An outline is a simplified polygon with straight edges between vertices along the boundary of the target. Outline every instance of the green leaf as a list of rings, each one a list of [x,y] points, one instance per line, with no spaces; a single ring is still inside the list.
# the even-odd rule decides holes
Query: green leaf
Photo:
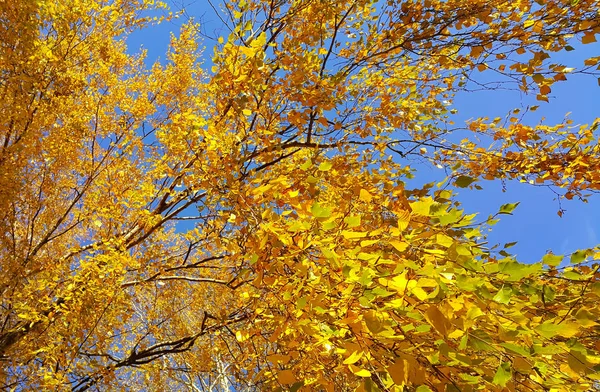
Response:
[[[555,324],[549,321],[535,327],[535,331],[539,333],[542,336],[549,339],[554,337],[558,335],[564,337],[569,338],[577,334],[579,330],[579,326],[576,324],[567,322],[559,324]]]
[[[591,290],[595,295],[600,297],[600,282],[595,282],[590,285]]]
[[[320,205],[320,204],[315,202],[311,207],[311,211],[312,215],[316,218],[327,218],[331,215],[331,211],[329,208],[325,208]]]
[[[568,358],[567,362],[570,368],[575,372],[579,374],[589,374],[594,372],[594,369],[589,365],[585,355],[583,353],[576,351],[572,349]]]
[[[549,266],[554,267],[559,266],[562,261],[564,256],[561,255],[547,254],[543,256],[542,261],[545,264]]]
[[[460,350],[464,350],[467,348],[468,342],[468,334],[464,334],[461,339],[459,344],[459,348]]]
[[[303,385],[304,387],[304,381],[299,381],[295,383],[289,388],[290,392],[295,392],[299,390]]]
[[[381,391],[377,386],[370,378],[366,378],[364,381],[364,388],[365,392],[381,392]]]
[[[321,171],[329,171],[332,167],[332,166],[331,162],[327,161],[325,162],[323,162],[320,164],[318,169]]]
[[[587,257],[587,251],[585,250],[578,250],[571,255],[570,262],[572,264],[577,264],[583,262]]]
[[[416,392],[431,392],[431,390],[428,386],[424,385],[420,385],[422,386],[417,387],[415,391]]]
[[[562,275],[562,277],[569,280],[580,281],[589,279],[589,277],[580,273],[576,271],[568,270],[570,271],[565,271]]]
[[[455,181],[454,180],[455,185],[462,188],[466,188],[467,187],[474,182],[475,182],[475,179],[467,176],[462,175],[458,177],[457,177]]]
[[[302,297],[297,300],[296,307],[298,309],[302,309],[306,306],[307,300],[307,298],[306,297]]]
[[[524,347],[517,345],[513,343],[502,343],[499,345],[513,352],[521,355],[524,357],[529,357],[531,356],[529,350],[528,350]]]
[[[309,169],[313,164],[311,160],[309,159],[303,163],[300,167],[301,170],[305,171]]]
[[[497,219],[492,219],[491,215],[486,222],[488,225],[492,226],[496,224],[501,220]]]
[[[348,228],[351,228],[359,226],[361,223],[361,219],[360,215],[355,215],[357,216],[349,216],[344,218],[344,222],[346,223]]]
[[[508,287],[502,287],[493,298],[493,300],[499,303],[506,304],[508,304],[512,295],[512,288]]]
[[[499,385],[503,387],[506,386],[507,382],[512,378],[511,369],[510,363],[506,362],[503,362],[498,368],[493,380],[493,384]]]
[[[430,197],[424,197],[419,200],[415,201],[411,203],[410,204],[411,209],[414,214],[424,216],[428,216],[431,214],[430,209],[431,211],[431,207],[434,203],[433,199]]]
[[[542,265],[538,263],[536,264],[524,264],[512,261],[501,262],[499,266],[499,272],[506,274],[510,277],[507,278],[508,281],[517,281],[529,276],[536,275],[542,269]]]
[[[544,345],[537,345],[535,344],[532,346],[534,350],[535,354],[545,355],[549,355],[564,354],[564,348],[558,345],[554,344],[547,344],[547,343]],[[542,362],[538,362],[538,367],[541,363]]]
[[[501,214],[511,214],[514,210],[520,203],[521,202],[517,202],[515,203],[509,203],[501,205],[499,212]]]
[[[550,302],[554,300],[556,295],[556,291],[553,288],[546,285],[545,284],[542,288],[542,294],[543,294],[546,301],[546,302]]]
[[[455,223],[459,221],[460,221],[463,216],[462,211],[457,209],[451,209],[449,212],[438,215],[437,216],[441,225],[447,225]]]

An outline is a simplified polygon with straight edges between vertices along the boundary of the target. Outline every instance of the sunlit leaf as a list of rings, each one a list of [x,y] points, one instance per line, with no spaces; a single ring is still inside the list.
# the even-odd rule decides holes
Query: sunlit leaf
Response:
[[[544,264],[553,267],[559,266],[563,259],[563,256],[559,255],[549,254],[545,254],[547,255],[544,255],[542,260]]]
[[[494,384],[502,386],[505,386],[512,377],[512,373],[510,363],[504,362],[503,362],[498,368],[494,376],[493,381]]]
[[[518,203],[511,203],[503,204],[500,208],[499,213],[502,214],[511,214],[520,203],[521,202],[516,202]]]

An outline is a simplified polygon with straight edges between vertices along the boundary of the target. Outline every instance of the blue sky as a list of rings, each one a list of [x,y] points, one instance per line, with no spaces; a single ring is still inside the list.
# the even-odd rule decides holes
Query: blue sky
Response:
[[[484,189],[480,191],[461,189],[458,197],[467,213],[478,212],[482,221],[490,214],[497,212],[501,204],[521,202],[512,216],[504,215],[488,237],[489,244],[519,241],[510,251],[522,262],[538,262],[548,249],[557,254],[567,254],[579,249],[593,247],[600,243],[600,195],[590,198],[588,204],[575,200],[562,200],[562,208],[566,211],[562,218],[557,215],[559,204],[554,193],[550,189],[514,182],[506,182],[505,190],[499,181],[478,182]],[[505,117],[510,110],[531,105],[539,105],[539,109],[528,117],[528,124],[536,124],[541,116],[546,118],[545,123],[550,124],[561,122],[569,111],[574,124],[591,124],[596,117],[600,117],[600,87],[595,76],[569,75],[567,81],[554,84],[549,103],[536,101],[534,96],[524,96],[517,91],[488,91],[461,93],[456,96],[454,106],[460,111],[454,118],[456,124],[472,117]],[[148,63],[164,58],[170,39],[170,32],[177,34],[181,23],[185,17],[132,34],[128,41],[131,52],[137,52],[141,46],[148,51]],[[227,31],[223,30],[217,17],[206,1],[192,2],[187,6],[188,14],[203,23],[202,31],[212,36],[227,35]],[[600,43],[584,45],[572,43],[576,50],[553,55],[552,62],[575,67],[583,65],[583,59],[600,54]],[[446,177],[443,171],[432,166],[419,168],[416,179],[420,182],[439,181]],[[212,42],[206,38],[204,46],[205,69],[210,70],[210,59],[213,53]]]

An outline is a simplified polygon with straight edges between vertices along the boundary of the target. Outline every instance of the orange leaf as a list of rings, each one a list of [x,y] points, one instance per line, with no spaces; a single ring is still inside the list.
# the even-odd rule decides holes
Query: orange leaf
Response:
[[[432,305],[426,310],[425,317],[430,324],[443,336],[447,336],[447,326],[449,323],[445,316],[443,314],[437,307]]]
[[[587,44],[591,43],[596,42],[595,34],[592,32],[587,32],[582,38],[582,42],[583,44]]]
[[[409,361],[397,358],[393,365],[387,368],[387,370],[395,385],[404,385],[408,383],[409,367]]]
[[[279,383],[285,385],[292,384],[296,382],[296,378],[293,372],[289,370],[285,370],[278,372],[277,377]]]
[[[547,85],[544,85],[540,86],[540,94],[546,95],[550,93],[551,92],[551,88]]]

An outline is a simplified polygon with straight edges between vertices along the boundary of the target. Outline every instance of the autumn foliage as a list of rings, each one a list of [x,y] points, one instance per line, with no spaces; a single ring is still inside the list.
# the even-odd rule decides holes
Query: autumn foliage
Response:
[[[519,263],[507,250],[487,244],[485,234],[502,214],[518,213],[517,203],[498,206],[498,213],[486,220],[458,203],[455,189],[486,185],[485,180],[512,180],[550,186],[564,199],[586,198],[600,189],[599,118],[584,125],[532,123],[514,110],[504,119],[475,118],[464,124],[453,124],[454,96],[476,87],[495,89],[490,79],[538,98],[541,108],[552,98],[552,87],[575,74],[587,75],[595,89],[600,56],[590,57],[576,68],[558,64],[552,57],[594,46],[600,30],[597,0],[400,0],[396,1],[250,0],[212,4],[225,32],[214,42],[200,39],[201,26],[188,20],[172,38],[168,53],[150,67],[143,51],[126,46],[131,32],[187,14],[172,14],[165,5],[149,0],[5,0],[0,2],[0,380],[3,390],[110,390],[475,391],[583,391],[593,389],[600,378],[600,281],[598,248],[578,250],[564,257],[548,253],[536,264]],[[415,161],[440,166],[449,176],[438,185],[410,186]],[[215,48],[210,61],[201,62],[201,47]]]

